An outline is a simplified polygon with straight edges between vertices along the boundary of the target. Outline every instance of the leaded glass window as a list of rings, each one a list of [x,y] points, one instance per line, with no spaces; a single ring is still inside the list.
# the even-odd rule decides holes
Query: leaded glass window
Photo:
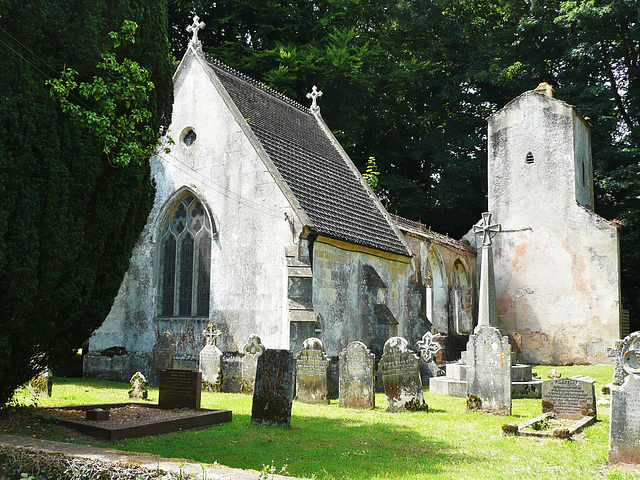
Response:
[[[200,201],[191,194],[177,200],[170,212],[165,223],[161,228],[158,246],[159,279],[158,283],[159,293],[158,315],[165,317],[209,317],[211,245],[212,230],[210,221]]]

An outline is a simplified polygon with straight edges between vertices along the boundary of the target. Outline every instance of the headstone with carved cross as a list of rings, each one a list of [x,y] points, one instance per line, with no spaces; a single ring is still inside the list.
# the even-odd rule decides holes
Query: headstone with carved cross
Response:
[[[312,88],[312,92],[306,94],[306,98],[311,99],[312,103],[310,107],[310,111],[314,114],[315,114],[319,113],[320,109],[320,108],[317,104],[317,99],[323,95],[323,92],[318,90],[315,84]]]
[[[186,27],[187,32],[192,33],[192,37],[189,43],[190,46],[197,50],[201,50],[202,46],[201,42],[198,38],[198,31],[206,26],[205,22],[200,22],[199,18],[196,14],[193,18],[193,24]]]
[[[253,334],[249,336],[248,343],[244,346],[242,351],[244,355],[242,366],[242,393],[253,394],[255,382],[258,358],[265,351],[265,347],[262,345],[260,337],[257,335]]]
[[[214,322],[209,322],[203,333],[206,343],[200,354],[199,361],[200,359],[199,367],[202,374],[203,389],[206,391],[220,391],[223,379],[222,378],[221,364],[222,352],[216,345],[217,338],[222,334],[216,327]]]
[[[426,332],[423,336],[421,341],[418,341],[417,343],[421,356],[422,360],[427,363],[433,360],[435,356],[443,347],[438,342],[434,340],[434,336],[432,332]]]

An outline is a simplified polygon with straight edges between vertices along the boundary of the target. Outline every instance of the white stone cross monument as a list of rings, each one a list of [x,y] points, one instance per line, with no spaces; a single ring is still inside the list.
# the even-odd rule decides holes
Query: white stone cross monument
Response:
[[[199,360],[199,367],[202,374],[203,384],[205,391],[219,391],[221,384],[221,361],[222,353],[216,345],[217,339],[221,334],[215,325],[213,321],[210,321],[202,333],[206,340],[206,344],[200,353]]]
[[[207,345],[213,345],[215,346],[217,342],[217,338],[222,334],[217,328],[214,323],[214,322],[210,321],[203,332],[203,336],[205,337]]]
[[[192,33],[192,37],[190,41],[190,45],[192,45],[196,50],[201,49],[202,45],[201,41],[198,38],[198,31],[206,26],[205,22],[200,22],[199,18],[196,14],[193,18],[193,24],[186,27],[187,32]]]
[[[481,223],[472,226],[474,234],[483,236],[483,240],[481,258],[481,267],[480,282],[478,304],[478,323],[476,330],[482,326],[490,326],[497,327],[497,317],[495,285],[491,239],[501,231],[501,224],[491,224],[491,213],[483,212]]]
[[[323,92],[318,90],[316,85],[315,87],[315,84],[312,88],[312,92],[306,94],[306,98],[311,99],[312,103],[310,107],[310,111],[314,114],[318,113],[320,111],[320,107],[317,104],[317,98],[321,97],[323,94]]]

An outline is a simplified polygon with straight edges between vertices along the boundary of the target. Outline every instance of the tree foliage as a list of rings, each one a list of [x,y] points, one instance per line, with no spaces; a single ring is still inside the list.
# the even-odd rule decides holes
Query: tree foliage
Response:
[[[106,317],[127,268],[131,252],[151,207],[153,193],[148,162],[133,163],[127,168],[113,168],[103,152],[102,142],[72,122],[52,99],[45,81],[55,78],[67,67],[78,72],[77,82],[87,82],[100,73],[96,68],[108,31],[116,31],[127,18],[140,25],[135,44],[124,47],[123,55],[147,69],[156,88],[151,92],[148,107],[152,114],[149,124],[155,133],[168,123],[172,101],[171,65],[167,38],[167,3],[156,1],[100,0],[82,1],[54,0],[25,2],[5,0],[0,4],[0,42],[4,50],[0,63],[0,245],[0,403],[7,401],[14,389],[42,367],[57,365],[82,344]],[[72,93],[72,98],[88,108],[94,102]]]

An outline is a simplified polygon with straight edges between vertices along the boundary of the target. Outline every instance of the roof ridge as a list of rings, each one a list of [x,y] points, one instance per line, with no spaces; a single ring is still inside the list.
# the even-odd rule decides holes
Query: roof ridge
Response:
[[[205,59],[214,66],[231,75],[235,76],[268,94],[307,114],[312,114],[309,108],[290,98],[274,89],[255,79],[233,68],[216,58],[212,57],[208,54],[204,54]]]

